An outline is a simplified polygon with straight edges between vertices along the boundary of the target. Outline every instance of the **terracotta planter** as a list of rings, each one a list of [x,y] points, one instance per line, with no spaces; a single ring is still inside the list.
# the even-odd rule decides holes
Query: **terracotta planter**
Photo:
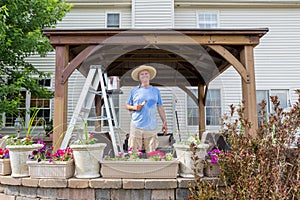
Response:
[[[192,152],[189,145],[175,143],[174,145],[173,143],[174,149],[175,147],[177,157],[180,162],[180,171],[179,175],[182,177],[188,177],[186,178],[194,177],[194,169],[196,165],[197,175],[201,177],[205,176],[204,175],[203,172],[204,164],[203,162],[205,158],[206,152],[209,146],[208,144],[201,144],[197,146],[197,151],[196,153],[199,159],[198,160],[195,164],[192,160]]]
[[[43,161],[39,162],[35,161],[27,161],[27,164],[29,168],[29,174],[31,178],[49,178],[66,179],[74,176],[75,167],[73,158],[72,160],[66,161],[56,161],[51,163],[48,161]]]
[[[95,178],[100,176],[100,163],[98,162],[102,161],[104,149],[107,145],[103,143],[95,143],[97,144],[81,145],[70,145],[70,148],[72,148],[75,162],[75,177],[78,178]]]
[[[39,149],[43,147],[43,144],[33,144],[31,145],[7,145],[6,149],[7,148],[9,149],[10,157],[11,168],[12,170],[11,176],[14,177],[25,177],[29,176],[29,170],[27,165],[26,162],[28,159],[28,155],[31,154],[34,149]]]
[[[204,169],[204,175],[208,177],[218,177],[220,174],[220,167],[218,163],[212,163],[210,162],[212,161],[208,160],[205,162],[207,163]]]
[[[140,160],[136,161],[102,161],[101,164],[101,173],[102,177],[107,178],[176,178],[177,176],[178,171],[179,161],[175,160],[176,161],[157,161],[143,160]]]
[[[11,174],[11,170],[10,159],[0,159],[0,175],[7,175]]]

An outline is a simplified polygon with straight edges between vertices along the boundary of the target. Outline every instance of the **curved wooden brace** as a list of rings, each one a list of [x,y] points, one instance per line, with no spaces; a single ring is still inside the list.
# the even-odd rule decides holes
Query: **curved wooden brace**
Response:
[[[198,106],[199,105],[198,100],[198,99],[194,94],[192,91],[187,88],[185,87],[187,86],[181,85],[177,85],[177,86],[189,95],[196,104]]]
[[[232,55],[227,49],[220,45],[208,45],[208,47],[209,47],[214,50],[214,51],[218,53],[230,63],[238,72],[246,83],[250,83],[249,74],[241,62]]]
[[[76,56],[67,66],[64,70],[61,76],[61,83],[65,83],[71,75],[75,69],[77,69],[87,57],[90,53],[94,51],[95,47],[99,46],[97,45],[91,45],[87,47]]]

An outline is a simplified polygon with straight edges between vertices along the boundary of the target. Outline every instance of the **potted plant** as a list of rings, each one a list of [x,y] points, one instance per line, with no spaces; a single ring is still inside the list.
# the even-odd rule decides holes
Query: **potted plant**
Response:
[[[208,152],[206,156],[205,163],[204,171],[204,175],[210,177],[216,177],[220,175],[220,167],[218,163],[219,155],[222,151],[221,151],[217,149],[213,149],[213,150]]]
[[[57,150],[54,154],[53,150],[53,146],[49,148],[49,147],[46,146],[46,143],[43,143],[44,147],[38,150],[33,150],[32,152],[29,156],[30,160],[26,162],[29,168],[29,174],[31,178],[57,178],[64,179],[72,177],[74,175],[75,167],[74,168],[73,152],[71,148],[61,149]]]
[[[83,137],[78,140],[73,144],[69,145],[73,150],[74,157],[75,163],[75,177],[78,178],[95,178],[100,176],[100,163],[98,163],[102,160],[103,156],[104,149],[107,145],[104,143],[96,143],[97,139],[95,138],[93,134],[89,134],[87,130],[84,131]]]
[[[145,155],[142,155],[142,151],[134,151],[130,148],[127,153],[119,153],[119,155],[113,158],[107,157],[101,162],[101,173],[102,177],[107,178],[176,178],[178,171],[178,166],[179,162],[173,158],[173,156],[171,153],[165,154],[159,151],[155,151],[147,153],[147,157],[148,158],[144,159]]]
[[[205,158],[206,152],[209,147],[209,145],[202,142],[196,134],[195,135],[188,137],[188,141],[177,142],[173,144],[174,150],[175,148],[177,158],[180,162],[180,171],[179,175],[182,177],[194,177],[194,169],[196,169],[198,177],[203,177],[203,171],[204,165],[203,163]],[[197,157],[196,161],[193,161],[192,157],[193,153],[193,149],[194,150]]]
[[[9,156],[9,150],[6,148],[1,148],[0,146],[0,175],[6,175],[11,174],[11,168]]]
[[[12,171],[11,176],[14,177],[24,177],[29,176],[29,171],[26,162],[28,159],[28,155],[35,149],[39,149],[43,147],[43,145],[40,141],[36,141],[30,136],[33,129],[33,124],[38,113],[39,109],[34,109],[33,115],[32,116],[29,121],[27,130],[24,132],[26,133],[24,138],[21,138],[18,136],[14,138],[12,137],[7,139],[7,149],[9,149],[10,155],[10,160]]]

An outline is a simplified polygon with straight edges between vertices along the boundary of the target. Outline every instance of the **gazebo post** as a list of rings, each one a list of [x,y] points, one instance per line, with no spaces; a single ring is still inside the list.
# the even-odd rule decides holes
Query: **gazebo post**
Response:
[[[249,75],[249,82],[247,83],[242,78],[242,94],[244,102],[245,110],[245,117],[252,125],[250,129],[245,131],[250,134],[254,137],[256,137],[256,130],[258,127],[257,105],[256,100],[256,88],[255,79],[254,60],[254,56],[253,49],[254,47],[250,45],[245,45],[243,50],[242,50],[240,54],[241,58],[241,61],[247,71]]]
[[[59,148],[63,139],[64,133],[66,132],[67,128],[68,95],[68,81],[64,82],[64,83],[61,81],[63,72],[69,61],[69,46],[67,45],[59,45],[57,46],[56,47],[56,60],[55,81],[54,104],[54,111],[53,128],[54,126],[53,135],[53,146],[55,151]]]
[[[199,137],[201,140],[202,136],[202,135],[205,130],[205,102],[204,104],[205,100],[204,89],[204,85],[203,85],[199,83],[198,84],[198,104],[199,110],[198,108],[199,116]]]

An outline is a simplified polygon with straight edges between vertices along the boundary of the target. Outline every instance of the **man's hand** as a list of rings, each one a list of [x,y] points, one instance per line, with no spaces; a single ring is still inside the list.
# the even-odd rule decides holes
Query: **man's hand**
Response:
[[[167,124],[165,123],[163,123],[162,127],[162,131],[164,135],[167,135],[167,129],[168,131],[167,127]]]

